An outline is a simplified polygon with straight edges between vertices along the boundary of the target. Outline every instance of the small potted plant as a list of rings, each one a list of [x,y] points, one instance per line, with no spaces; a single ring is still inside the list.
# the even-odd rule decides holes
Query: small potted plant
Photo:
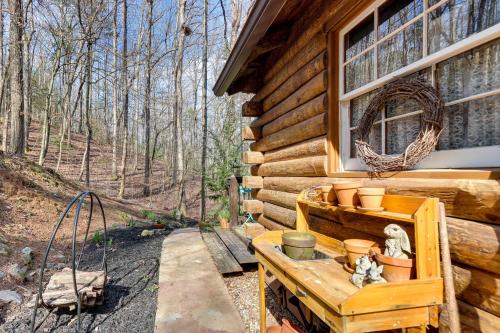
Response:
[[[230,217],[230,213],[228,209],[226,208],[222,208],[218,213],[218,220],[221,227],[225,229],[230,228],[230,224],[229,221]]]
[[[363,185],[359,182],[346,181],[344,182],[337,182],[332,185],[335,191],[337,198],[339,202],[339,207],[344,208],[353,208],[359,204],[359,198],[357,193],[357,189]]]
[[[359,197],[362,206],[357,208],[361,210],[372,211],[380,211],[384,209],[381,206],[384,194],[385,194],[385,188],[378,188],[362,187],[357,189],[357,193]]]

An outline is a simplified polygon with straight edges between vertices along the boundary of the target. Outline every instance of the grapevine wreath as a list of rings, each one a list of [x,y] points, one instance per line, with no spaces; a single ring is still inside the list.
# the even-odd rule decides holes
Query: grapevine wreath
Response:
[[[439,91],[430,85],[422,78],[400,78],[391,82],[382,88],[374,97],[360,120],[357,132],[359,138],[355,143],[359,156],[370,168],[376,174],[386,171],[399,171],[407,169],[416,164],[427,156],[432,152],[438,141],[442,128],[442,122],[444,105],[441,99]],[[388,101],[403,101],[411,99],[418,103],[423,112],[421,120],[420,132],[415,140],[409,144],[403,153],[399,155],[381,155],[375,152],[368,142],[369,134],[378,113],[382,111]]]

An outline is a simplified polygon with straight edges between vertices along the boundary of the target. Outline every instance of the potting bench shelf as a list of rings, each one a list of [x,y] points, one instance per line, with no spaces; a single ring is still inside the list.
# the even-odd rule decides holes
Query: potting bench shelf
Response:
[[[386,210],[382,212],[363,212],[353,209],[342,209],[346,212],[365,215],[363,220],[379,224],[382,229],[389,223],[406,222],[415,232],[413,247],[416,253],[416,266],[417,278],[407,281],[371,284],[359,289],[350,282],[351,274],[344,270],[345,251],[340,240],[309,230],[309,208],[313,207],[336,213],[338,207],[326,204],[305,200],[305,191],[298,196],[296,230],[311,232],[317,239],[315,250],[323,253],[331,258],[299,261],[289,258],[279,248],[282,242],[281,235],[287,230],[269,231],[257,237],[253,241],[256,256],[259,262],[259,275],[261,318],[261,332],[265,332],[266,327],[265,316],[264,273],[267,269],[308,308],[326,323],[333,332],[364,332],[399,328],[418,327],[424,331],[427,325],[438,326],[438,307],[443,301],[443,282],[440,276],[440,267],[438,237],[438,199],[385,195],[382,205]]]

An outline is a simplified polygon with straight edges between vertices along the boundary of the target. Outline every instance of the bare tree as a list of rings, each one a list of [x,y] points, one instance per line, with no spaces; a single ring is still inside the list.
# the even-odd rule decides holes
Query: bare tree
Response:
[[[115,180],[117,179],[117,152],[118,130],[118,63],[118,32],[117,27],[118,5],[118,0],[114,0],[113,5],[113,87],[112,100],[113,98],[112,115],[113,116],[112,125],[112,179]]]
[[[118,197],[123,198],[125,190],[126,172],[126,167],[128,151],[128,128],[129,130],[128,121],[129,93],[129,89],[130,83],[128,82],[127,57],[128,57],[127,50],[127,0],[123,0],[123,34],[122,57],[122,85],[124,90],[123,93],[123,103],[122,107],[123,121],[123,141],[121,171],[121,180],[119,192]]]
[[[150,134],[151,96],[151,84],[152,62],[152,40],[153,18],[153,0],[147,0],[148,4],[148,16],[147,45],[146,68],[144,106],[143,112],[144,116],[145,140],[144,175],[143,194],[149,197],[150,193]]]
[[[5,69],[4,48],[4,0],[0,0],[0,113],[2,116],[3,121],[2,132],[2,145],[1,147],[2,151],[7,152],[8,148],[7,137],[8,132],[9,114],[9,108],[5,107],[5,95],[7,75],[7,70]]]
[[[22,5],[22,0],[9,0],[10,22],[9,40],[10,72],[10,93],[11,115],[11,138],[10,142],[11,150],[15,155],[22,156],[24,153],[25,144],[24,139],[24,111],[23,88],[23,31],[24,27]]]
[[[203,39],[202,62],[202,76],[203,74],[202,83],[202,145],[201,168],[201,221],[204,222],[206,217],[206,174],[207,152],[207,120],[208,116],[207,99],[207,93],[208,77],[207,73],[208,57],[208,0],[204,0],[203,13]]]

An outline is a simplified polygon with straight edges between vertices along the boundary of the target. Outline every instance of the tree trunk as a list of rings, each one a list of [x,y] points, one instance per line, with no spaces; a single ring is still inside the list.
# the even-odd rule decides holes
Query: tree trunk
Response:
[[[2,142],[1,149],[3,152],[7,152],[7,143],[8,121],[9,123],[8,114],[8,109],[4,105],[4,101],[6,85],[5,83],[7,78],[7,71],[5,70],[4,49],[3,44],[4,46],[4,1],[0,0],[0,113],[2,116],[3,125],[2,128]]]
[[[28,14],[31,10],[29,17],[29,21],[30,29],[26,29],[24,35],[23,41],[24,53],[24,96],[23,94],[25,112],[24,123],[24,134],[25,150],[27,151],[29,148],[29,128],[31,123],[32,109],[32,89],[31,85],[32,69],[32,60],[30,51],[32,38],[34,31],[34,24],[33,3],[28,1],[29,8],[26,8],[26,19],[28,19]]]
[[[204,0],[203,25],[203,36],[202,73],[203,77],[202,88],[202,154],[201,161],[202,159],[201,168],[201,216],[200,221],[204,223],[206,216],[206,176],[207,142],[207,124],[208,120],[207,101],[207,73],[208,51],[208,0]]]
[[[85,110],[85,118],[87,134],[86,137],[86,147],[84,159],[85,163],[85,184],[88,189],[90,185],[90,164],[91,146],[92,130],[90,120],[91,115],[90,104],[91,81],[92,58],[92,42],[87,41],[87,50],[86,77],[86,87]]]
[[[18,156],[23,156],[25,146],[24,137],[24,112],[23,89],[23,29],[24,25],[23,20],[22,0],[9,0],[10,22],[10,30],[9,34],[10,38],[9,44],[10,54],[10,76],[11,122],[11,136],[10,141],[11,151]]]
[[[183,143],[182,120],[182,106],[183,102],[182,89],[182,74],[184,50],[185,36],[187,28],[185,26],[185,10],[186,0],[179,0],[178,19],[178,27],[179,31],[177,43],[177,57],[175,71],[175,88],[174,117],[173,121],[174,131],[174,167],[173,178],[174,184],[179,184],[178,201],[179,218],[186,214],[184,189],[184,154]]]
[[[152,39],[153,17],[152,19],[153,11],[153,0],[148,0],[148,37],[147,48],[146,71],[145,97],[144,108],[145,134],[145,140],[144,145],[145,145],[144,168],[144,176],[143,193],[146,197],[150,195],[150,118],[151,96],[151,83],[152,61]]]
[[[112,179],[116,181],[117,175],[117,145],[118,137],[117,139],[118,131],[118,66],[118,41],[117,22],[118,4],[118,0],[114,0],[113,9],[113,97],[113,106],[112,113],[113,111],[112,138]]]
[[[122,108],[123,118],[123,141],[121,171],[121,180],[119,192],[118,197],[123,198],[125,190],[126,174],[126,167],[128,151],[128,114],[129,98],[128,93],[129,87],[127,71],[127,0],[123,0],[123,34],[122,57],[122,83],[124,91],[123,92],[123,104]]]

